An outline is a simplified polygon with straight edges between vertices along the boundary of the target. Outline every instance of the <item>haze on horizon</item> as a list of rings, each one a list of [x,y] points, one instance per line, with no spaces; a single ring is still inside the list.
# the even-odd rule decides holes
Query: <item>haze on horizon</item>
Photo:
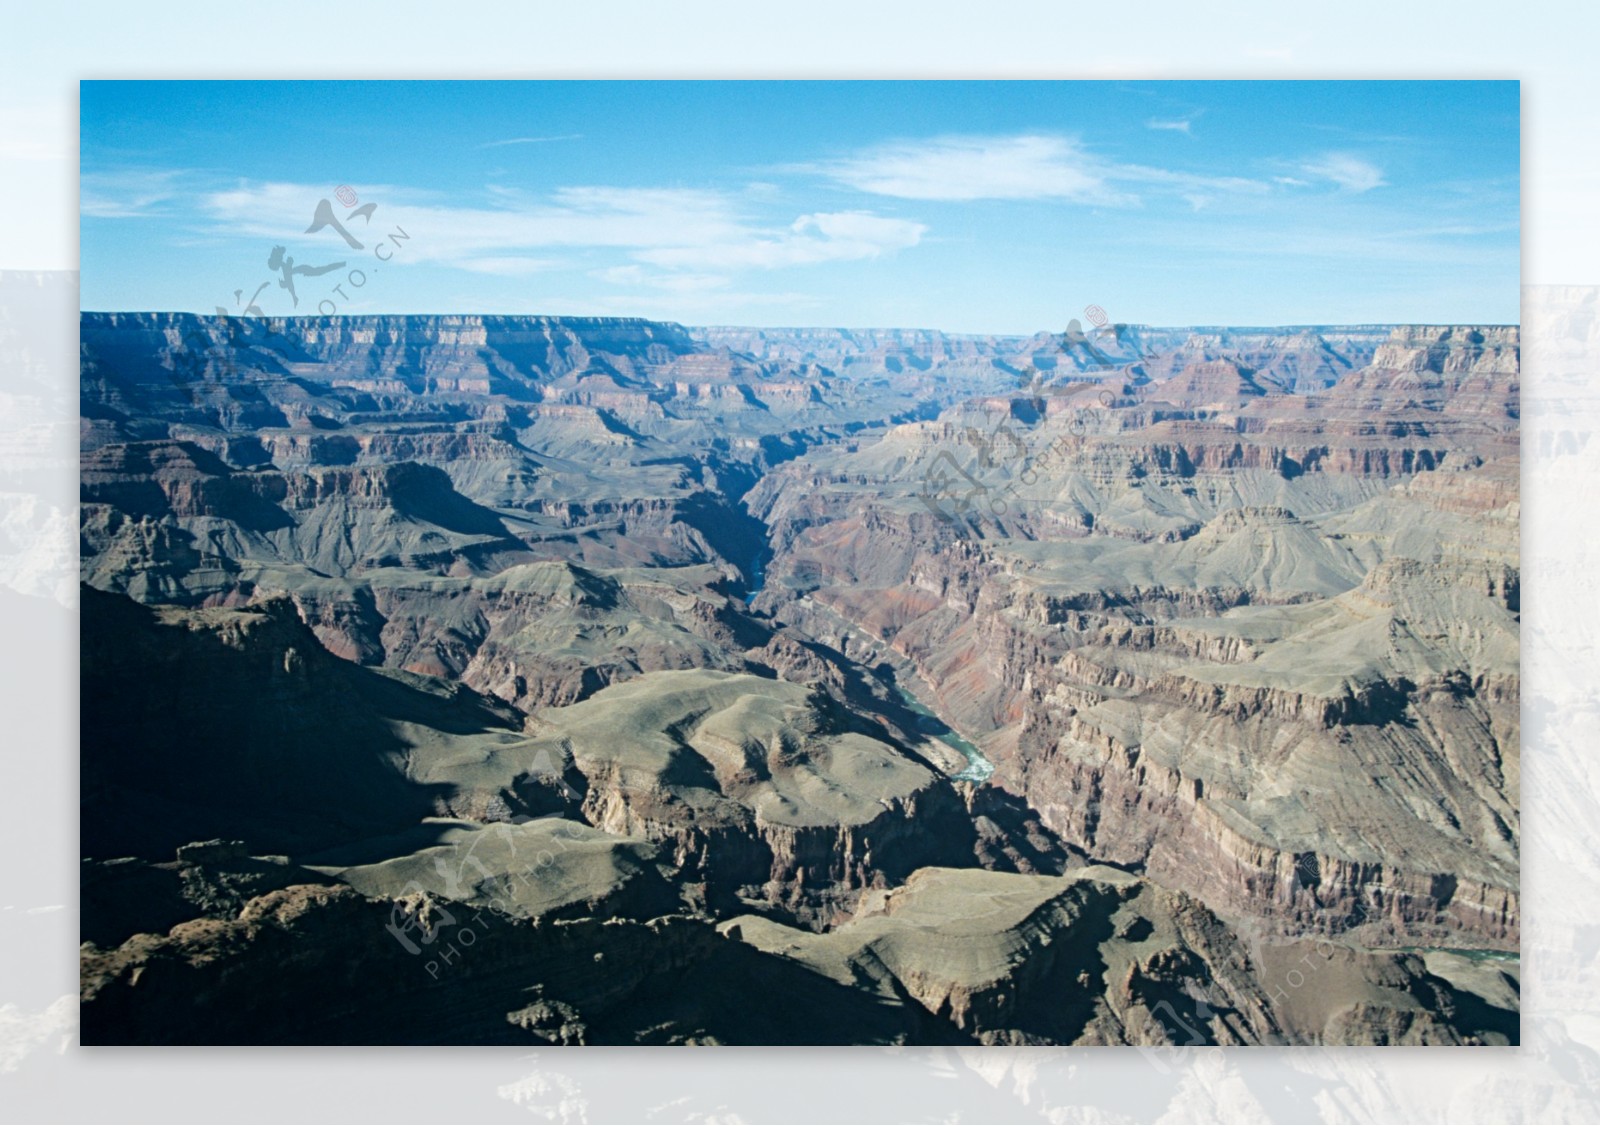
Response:
[[[549,82],[285,83],[89,82],[82,83],[82,308],[101,310],[243,311],[252,301],[264,316],[373,313],[634,316],[698,325],[913,327],[1008,335],[1058,329],[1096,303],[1116,322],[1161,325],[1516,323],[1519,318],[1519,90],[1516,82],[1118,82],[677,83]]]

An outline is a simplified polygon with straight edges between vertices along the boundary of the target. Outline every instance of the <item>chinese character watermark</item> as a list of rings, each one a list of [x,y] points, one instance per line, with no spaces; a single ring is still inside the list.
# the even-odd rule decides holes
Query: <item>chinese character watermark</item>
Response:
[[[1007,496],[1039,480],[1039,472],[1070,451],[1087,430],[1088,420],[1083,407],[1074,407],[1067,425],[1068,435],[1042,451],[1035,452],[1013,424],[1014,412],[1009,409],[997,419],[986,410],[984,428],[968,426],[961,431],[964,443],[975,450],[975,457],[964,465],[948,450],[940,450],[924,473],[923,488],[916,495],[934,516],[951,527],[973,529],[972,517],[984,511],[998,518],[1012,508]],[[1059,338],[1058,351],[1063,356],[1076,354],[1086,361],[1078,372],[1115,373],[1126,367],[1092,342],[1075,317]],[[1045,374],[1031,362],[1017,375],[1018,385],[1036,412],[1043,413],[1047,397],[1078,396],[1086,390],[1086,380],[1073,380],[1047,383]],[[1118,404],[1117,392],[1102,385],[1094,397],[1099,409],[1109,411]],[[1084,310],[1091,323],[1100,328],[1109,323],[1104,310],[1096,304]],[[984,479],[992,470],[1014,470],[1003,484]],[[1128,364],[1148,357],[1138,356]]]

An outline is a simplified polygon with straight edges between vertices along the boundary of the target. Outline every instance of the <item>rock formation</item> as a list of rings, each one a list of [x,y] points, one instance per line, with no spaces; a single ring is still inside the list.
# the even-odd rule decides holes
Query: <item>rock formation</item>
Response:
[[[929,331],[690,328],[638,320],[529,317],[208,318],[176,314],[84,314],[82,325],[83,1014],[86,1043],[1516,1043],[1519,767],[1518,332],[1501,326],[1102,327],[1028,337],[970,337]]]

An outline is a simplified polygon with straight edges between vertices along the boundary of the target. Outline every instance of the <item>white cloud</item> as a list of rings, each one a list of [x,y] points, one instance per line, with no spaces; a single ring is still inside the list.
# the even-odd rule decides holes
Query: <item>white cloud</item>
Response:
[[[591,276],[613,284],[630,285],[641,284],[645,277],[645,271],[639,265],[625,265],[590,271]]]
[[[362,201],[378,204],[369,227],[358,217],[348,228],[359,241],[375,242],[394,226],[404,228],[411,237],[404,250],[414,259],[461,261],[500,257],[525,257],[521,252],[549,247],[605,247],[625,249],[702,244],[735,239],[745,229],[721,194],[693,190],[584,187],[563,189],[548,197],[531,198],[519,193],[501,193],[496,206],[459,206],[439,202],[436,196],[376,184],[360,188]],[[324,239],[331,252],[345,252],[345,243],[332,231],[306,235],[317,200],[329,194],[323,187],[288,183],[252,183],[200,196],[199,211],[212,222],[227,226],[234,235],[284,241]]]
[[[332,228],[309,232],[318,201],[332,197],[329,186],[280,182],[242,182],[230,188],[197,192],[180,188],[185,175],[173,172],[147,172],[84,182],[84,213],[112,217],[135,217],[160,212],[183,219],[188,237],[261,240],[263,261],[272,245],[288,245],[299,257],[317,264],[351,259],[401,228],[409,235],[396,262],[429,262],[489,275],[524,276],[567,264],[540,252],[558,248],[614,250],[638,263],[670,270],[641,273],[627,282],[666,291],[700,290],[725,282],[715,271],[766,269],[876,258],[918,245],[927,229],[922,223],[860,211],[816,212],[786,222],[757,222],[746,213],[751,201],[737,194],[697,189],[575,186],[540,195],[493,184],[484,189],[489,203],[460,205],[433,194],[386,185],[359,185],[361,203],[376,205],[369,217],[332,203],[334,214],[363,248],[353,250]]]
[[[98,218],[136,218],[158,213],[162,206],[179,196],[182,172],[175,170],[150,170],[132,169],[117,172],[84,174],[80,181],[80,211],[82,215]]]
[[[1269,190],[1264,182],[1243,177],[1204,175],[1136,165],[1116,165],[1113,170],[1114,177],[1131,182],[1154,184],[1172,188],[1182,194],[1198,191],[1229,193],[1258,194]]]
[[[907,199],[961,201],[984,199],[1063,199],[1092,204],[1123,205],[1134,202],[1108,185],[1106,166],[1086,152],[1076,140],[1062,136],[1032,134],[1000,137],[948,136],[926,141],[884,145],[842,160],[809,167],[844,184],[868,193]]]
[[[1105,160],[1089,152],[1076,139],[1058,135],[1028,134],[990,137],[945,137],[878,147],[846,159],[797,169],[822,174],[860,191],[903,198],[948,201],[1050,199],[1100,206],[1138,206],[1142,200],[1131,187],[1144,184],[1169,189],[1185,198],[1194,193],[1258,193],[1266,190],[1267,184],[1243,177],[1206,175]],[[1178,128],[1168,121],[1151,127]]]
[[[1361,193],[1386,185],[1381,169],[1367,161],[1348,153],[1330,152],[1301,164],[1299,171],[1314,178],[1330,181],[1345,191]]]
[[[1162,131],[1173,131],[1191,134],[1192,119],[1163,120],[1159,119],[1151,119],[1146,122],[1147,129]]]
[[[582,134],[567,134],[563,135],[534,137],[523,137],[511,138],[487,142],[477,146],[481,148],[491,148],[531,144],[538,144],[561,141],[581,139]]]

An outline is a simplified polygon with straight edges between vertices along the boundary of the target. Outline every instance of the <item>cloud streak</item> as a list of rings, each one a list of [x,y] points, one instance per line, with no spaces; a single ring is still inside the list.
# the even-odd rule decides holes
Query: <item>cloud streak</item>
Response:
[[[581,139],[583,134],[566,134],[562,135],[535,137],[519,137],[492,141],[481,144],[477,147],[483,149],[532,144],[538,144]]]
[[[1303,175],[1330,182],[1347,192],[1362,193],[1387,185],[1381,169],[1369,162],[1350,153],[1330,152],[1302,163],[1298,169]]]
[[[166,204],[179,197],[184,172],[177,170],[128,169],[114,172],[83,174],[80,181],[80,213],[93,218],[140,218],[164,213]]]
[[[1106,167],[1086,152],[1075,138],[1040,134],[1027,134],[1007,137],[947,136],[926,141],[889,144],[840,160],[804,167],[864,193],[916,200],[963,201],[986,199],[1058,199],[1091,204],[1126,206],[1135,201],[1109,186]]]
[[[393,186],[364,185],[361,198],[377,206],[370,216],[355,215],[347,224],[353,237],[370,246],[396,227],[407,231],[406,259],[509,278],[543,272],[571,265],[548,255],[550,250],[613,251],[640,265],[674,273],[632,276],[628,282],[666,289],[703,289],[708,273],[777,269],[873,259],[916,247],[928,230],[922,223],[861,210],[811,212],[787,221],[753,221],[738,194],[701,189],[575,186],[540,195],[491,186],[484,191],[488,204],[473,206],[442,204],[435,195]],[[323,247],[331,260],[350,251],[333,231],[307,232],[316,202],[330,195],[325,187],[287,182],[244,182],[218,191],[182,188],[183,172],[147,172],[84,185],[84,214],[109,218],[181,217],[193,235],[258,239],[265,245],[287,245],[308,258],[312,247]]]
[[[988,200],[1051,200],[1095,206],[1134,207],[1142,204],[1139,187],[1165,189],[1184,199],[1196,193],[1258,193],[1268,190],[1268,184],[1245,177],[1207,175],[1111,161],[1092,153],[1077,138],[1050,134],[1022,134],[1009,136],[951,136],[880,146],[839,160],[803,166],[796,169],[828,177],[838,183],[866,193],[904,199],[949,202]],[[1171,122],[1156,127],[1178,127]]]

